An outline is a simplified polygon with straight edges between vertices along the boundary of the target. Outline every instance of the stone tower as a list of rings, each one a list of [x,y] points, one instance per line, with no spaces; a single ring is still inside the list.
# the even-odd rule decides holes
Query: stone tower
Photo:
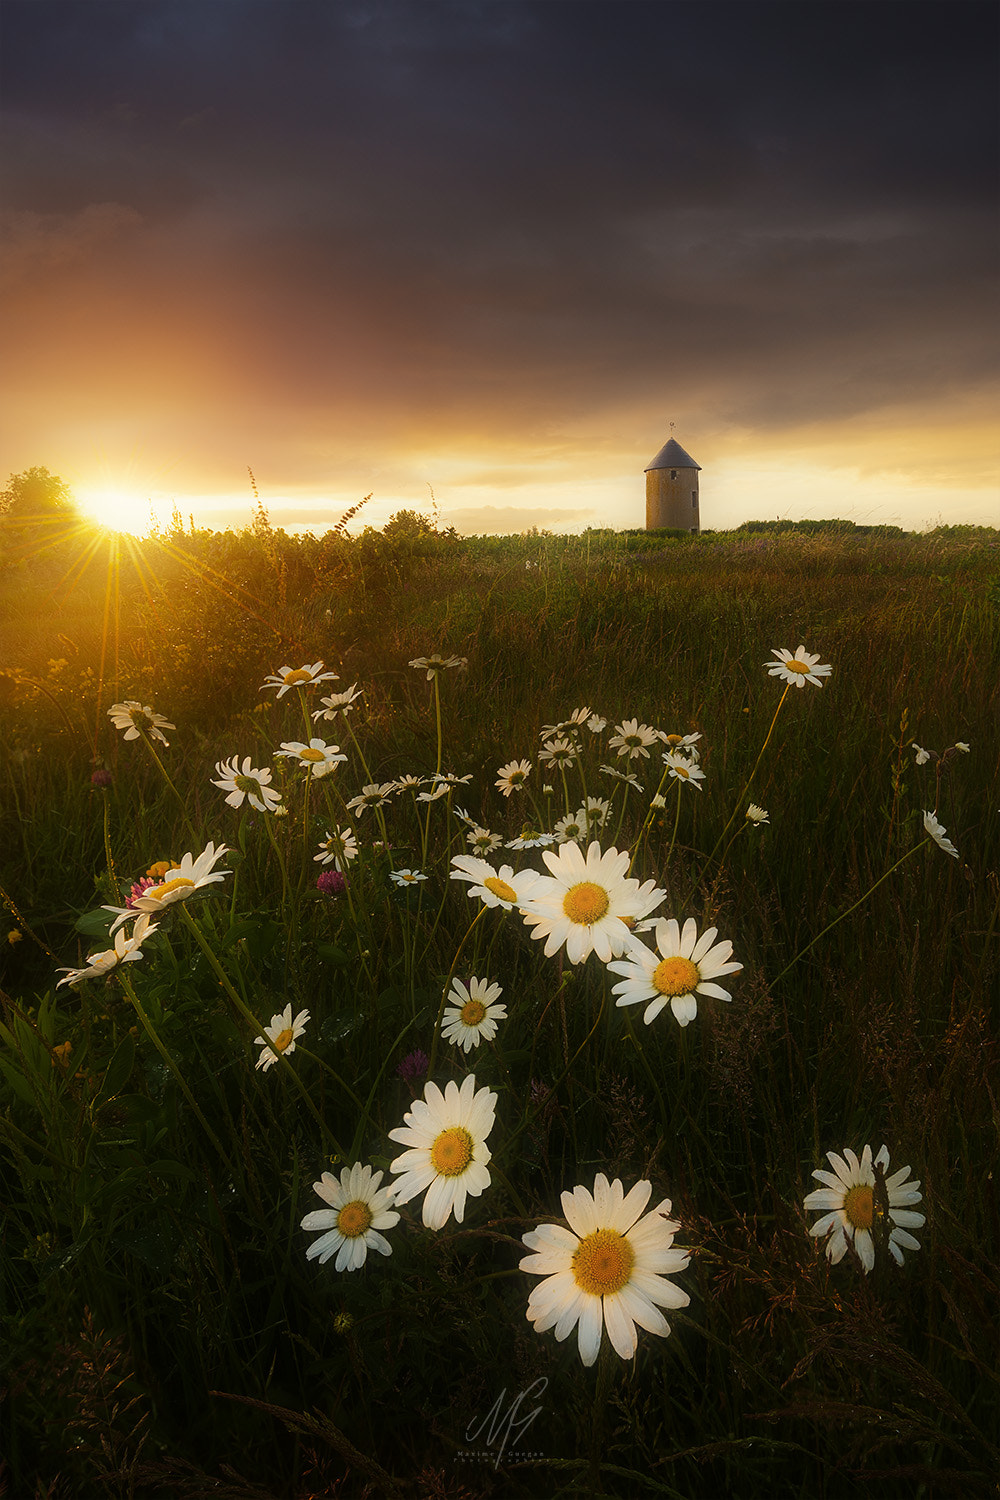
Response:
[[[671,436],[646,469],[646,529],[677,528],[697,533],[700,529],[699,496],[699,466]]]

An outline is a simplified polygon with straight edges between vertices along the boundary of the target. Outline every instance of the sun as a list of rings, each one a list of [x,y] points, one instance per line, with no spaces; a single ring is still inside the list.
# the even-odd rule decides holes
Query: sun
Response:
[[[139,537],[147,535],[151,527],[152,501],[135,491],[109,486],[94,486],[75,489],[74,496],[78,509],[89,520],[107,529]]]

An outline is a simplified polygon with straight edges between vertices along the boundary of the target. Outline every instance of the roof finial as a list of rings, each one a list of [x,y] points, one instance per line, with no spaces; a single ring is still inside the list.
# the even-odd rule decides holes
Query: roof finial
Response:
[[[671,421],[669,425],[671,434],[672,436],[674,428],[675,425],[673,421]]]

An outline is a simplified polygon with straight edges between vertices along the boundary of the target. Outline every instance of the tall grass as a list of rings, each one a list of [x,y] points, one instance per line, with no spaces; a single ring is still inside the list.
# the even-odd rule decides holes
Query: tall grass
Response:
[[[4,1155],[2,1476],[12,1495],[519,1495],[842,1496],[875,1482],[889,1496],[990,1494],[997,1462],[995,1107],[1000,821],[995,745],[1000,698],[1000,553],[989,537],[734,534],[686,540],[608,535],[463,540],[410,525],[312,541],[274,533],[263,519],[241,536],[173,533],[6,572],[1,603],[0,881],[13,940],[0,945],[0,1149]],[[582,730],[587,792],[614,800],[609,830],[668,895],[655,916],[692,917],[734,944],[733,1001],[701,1000],[691,1025],[616,1007],[604,964],[545,957],[516,912],[484,911],[448,869],[469,846],[457,808],[509,841],[530,817],[525,797],[496,790],[498,767],[522,756],[534,762],[530,787],[550,827],[565,810],[560,777],[538,768],[539,731],[585,703],[609,721],[601,735]],[[596,1366],[528,1323],[522,1233],[561,1216],[560,1194],[601,1172],[670,1199],[691,1264],[675,1278],[692,1300],[624,1363],[606,1345]],[[357,1160],[386,1170],[399,1150],[388,1136],[423,1090],[427,1055],[439,1083],[471,1073],[498,1094],[491,1186],[439,1231],[423,1228],[417,1199],[359,1273],[306,1261],[313,1181]],[[851,1256],[831,1266],[802,1205],[827,1152],[881,1143],[922,1182],[920,1250],[865,1274]],[[225,841],[227,878],[165,913],[141,960],[69,988],[56,972],[107,946],[108,913],[147,868]],[[259,691],[268,673],[322,659],[341,681],[303,691],[307,713],[330,686],[365,691],[350,719],[312,727],[349,756],[331,776],[311,781],[276,749],[305,735],[301,695]],[[670,784],[644,835],[662,749],[631,763],[643,792],[601,774],[614,726],[629,718],[700,739],[703,791]],[[466,1054],[433,1035],[451,975],[495,979],[508,1012],[495,1041]],[[355,819],[343,809],[364,783],[434,773],[439,751],[434,690],[440,689],[444,768],[473,779],[428,805],[406,792]],[[215,764],[237,754],[273,771],[288,817],[225,806]],[[802,643],[835,669],[823,687],[791,691],[743,800],[783,688],[763,670],[773,648]],[[124,743],[105,711],[123,698],[151,705],[178,726],[157,749],[183,809],[142,741]],[[361,847],[342,895],[316,891],[318,840],[351,821]],[[255,1034],[288,1004],[311,1015],[295,1050],[262,1072]],[[432,684],[407,662],[436,651],[468,659]],[[922,812],[935,807],[960,858],[926,841]],[[912,742],[939,753],[961,741],[971,749],[918,766]],[[389,871],[420,866],[429,879],[403,890]],[[745,827],[746,800],[768,808],[769,825]],[[539,849],[493,856],[542,870]]]

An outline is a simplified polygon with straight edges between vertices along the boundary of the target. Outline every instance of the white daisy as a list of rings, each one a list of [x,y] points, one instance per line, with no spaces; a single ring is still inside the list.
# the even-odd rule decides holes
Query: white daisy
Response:
[[[282,1013],[277,1013],[272,1016],[270,1025],[264,1028],[267,1040],[261,1035],[254,1039],[255,1044],[263,1049],[255,1064],[256,1068],[266,1070],[279,1060],[279,1056],[284,1053],[290,1053],[296,1050],[296,1038],[302,1034],[310,1017],[308,1010],[301,1011],[293,1020],[291,1003],[289,1002]]]
[[[445,1008],[442,1019],[442,1036],[467,1052],[484,1041],[492,1041],[496,1036],[498,1021],[508,1018],[506,1006],[495,1004],[502,992],[501,985],[472,977],[467,987],[461,980],[454,979],[448,997],[454,1004]]]
[[[137,961],[143,957],[141,946],[144,940],[158,929],[158,924],[151,923],[148,915],[142,913],[137,920],[128,938],[122,929],[118,931],[113,948],[89,955],[85,967],[76,969],[66,967],[58,970],[66,976],[57,982],[57,987],[64,985],[75,985],[84,979],[105,976],[121,963]],[[133,910],[129,915],[136,915]]]
[[[429,803],[448,795],[451,789],[449,782],[441,780],[432,786],[430,790],[420,791],[415,798],[419,802]]]
[[[335,869],[343,873],[344,865],[355,859],[359,853],[355,834],[350,827],[343,829],[338,828],[335,834],[327,833],[319,846],[319,851],[314,857],[314,862],[321,862],[325,865],[333,864]]]
[[[923,811],[923,823],[926,832],[943,851],[955,858],[959,857],[957,849],[947,837],[945,829],[940,823],[933,812]]]
[[[523,904],[523,915],[533,938],[545,938],[544,956],[551,957],[565,944],[568,961],[580,964],[593,950],[604,963],[627,949],[631,940],[625,918],[636,920],[644,902],[639,881],[625,876],[631,859],[628,852],[611,849],[603,853],[596,841],[591,843],[585,856],[577,844],[568,841],[556,851],[545,850],[542,857],[551,874],[540,878]]]
[[[341,752],[339,745],[331,745],[319,738],[311,738],[308,744],[301,742],[283,742],[276,754],[283,757],[296,758],[301,768],[309,770],[314,778],[320,778],[334,770],[338,764],[346,762],[347,756]]]
[[[755,804],[750,803],[745,816],[752,824],[759,825],[765,823],[769,823],[769,817],[767,811]]]
[[[317,1259],[322,1266],[336,1252],[335,1271],[355,1271],[364,1264],[369,1248],[386,1256],[391,1254],[391,1246],[379,1231],[393,1227],[401,1216],[389,1207],[393,1200],[394,1184],[380,1189],[383,1173],[357,1163],[350,1168],[343,1168],[339,1178],[328,1172],[323,1172],[321,1180],[313,1184],[313,1190],[331,1207],[307,1213],[300,1226],[307,1231],[326,1231],[306,1249],[307,1260]]]
[[[512,761],[498,769],[498,778],[495,784],[505,797],[509,797],[513,791],[522,789],[531,770],[531,764],[530,760],[523,759],[519,761]]]
[[[604,1174],[596,1174],[593,1194],[581,1186],[560,1196],[568,1227],[546,1223],[523,1235],[523,1242],[533,1253],[521,1259],[520,1269],[546,1278],[530,1292],[526,1316],[539,1334],[553,1327],[557,1341],[563,1341],[577,1327],[579,1354],[585,1367],[595,1364],[605,1328],[614,1349],[622,1359],[632,1359],[638,1344],[636,1325],[658,1336],[667,1336],[671,1329],[659,1309],[687,1307],[691,1298],[666,1278],[689,1265],[689,1253],[672,1247],[679,1224],[670,1218],[671,1200],[665,1199],[643,1216],[652,1191],[650,1181],[639,1181],[626,1196],[619,1178],[609,1184]]]
[[[675,918],[656,921],[655,938],[658,954],[635,941],[624,959],[609,963],[609,970],[626,977],[613,987],[618,1007],[649,1001],[643,1020],[648,1026],[668,1003],[680,1025],[685,1027],[697,1014],[697,994],[731,1001],[731,994],[711,981],[722,976],[740,971],[743,965],[729,961],[733,945],[729,940],[713,945],[718,929],[709,927],[699,938],[696,919],[688,917],[682,932]]]
[[[780,659],[775,663],[763,663],[770,675],[800,688],[808,681],[819,687],[823,685],[821,679],[832,674],[832,665],[817,665],[820,657],[806,652],[804,646],[800,644],[793,656],[786,648],[772,648],[772,654]]]
[[[845,1147],[843,1158],[832,1152],[826,1152],[834,1173],[814,1169],[811,1175],[826,1186],[810,1192],[803,1201],[806,1209],[823,1212],[823,1216],[808,1230],[811,1236],[819,1238],[829,1234],[825,1252],[833,1265],[841,1261],[851,1241],[866,1274],[873,1268],[880,1221],[884,1232],[886,1219],[891,1222],[887,1242],[888,1248],[897,1264],[903,1264],[903,1249],[918,1251],[920,1243],[906,1231],[924,1224],[924,1215],[910,1211],[910,1206],[921,1201],[920,1181],[906,1181],[910,1171],[908,1165],[889,1176],[884,1175],[889,1163],[889,1153],[884,1144],[873,1162],[870,1145],[865,1144],[860,1162],[854,1152]]]
[[[567,815],[557,821],[553,830],[557,843],[561,844],[571,840],[578,842],[587,836],[588,832],[585,811],[582,817],[580,813]]]
[[[312,718],[317,721],[321,718],[328,720],[334,720],[339,712],[345,715],[351,711],[356,699],[363,695],[354,682],[351,687],[343,692],[319,698],[322,707],[312,712]]]
[[[500,835],[495,834],[484,828],[476,826],[466,835],[466,840],[481,856],[489,854],[502,845],[503,840]]]
[[[285,666],[280,667],[277,673],[268,676],[258,691],[264,691],[271,687],[278,687],[277,697],[279,700],[291,687],[303,687],[326,681],[340,680],[337,673],[323,671],[324,661],[318,661],[295,669]]]
[[[388,802],[395,789],[393,782],[381,784],[367,784],[362,788],[362,792],[345,803],[348,810],[360,818],[368,807],[379,807]]]
[[[125,731],[124,736],[125,740],[134,740],[140,738],[140,733],[144,732],[165,745],[169,744],[161,729],[173,729],[177,727],[147,706],[141,705],[137,700],[128,700],[114,705],[106,711],[115,728]]]
[[[589,731],[594,734],[600,734],[607,726],[607,720],[595,713],[590,716],[586,722],[586,726]]]
[[[578,812],[577,817],[583,821],[589,833],[595,833],[601,830],[606,823],[611,811],[611,804],[609,800],[593,796],[588,796],[584,805]]]
[[[505,847],[514,850],[521,850],[544,847],[552,844],[556,841],[553,835],[540,831],[525,827],[520,835],[506,842]]]
[[[591,711],[589,707],[580,707],[572,712],[568,719],[555,724],[541,726],[540,737],[544,740],[557,736],[567,731],[574,732],[581,726],[588,721],[591,716]]]
[[[418,870],[404,868],[397,870],[393,870],[389,872],[390,879],[399,887],[410,887],[428,879],[426,874]]]
[[[693,732],[686,735],[657,731],[658,736],[670,751],[684,753],[690,759],[698,760],[701,756],[696,744],[702,737],[701,732]]]
[[[632,786],[641,791],[643,790],[642,785],[633,773],[623,772],[614,766],[603,765],[599,768],[601,773]]]
[[[671,779],[676,779],[700,791],[699,781],[705,779],[705,774],[694,761],[674,752],[663,752],[662,758]]]
[[[404,1116],[404,1125],[389,1132],[389,1138],[409,1148],[389,1164],[391,1173],[400,1174],[395,1189],[394,1202],[402,1204],[426,1190],[421,1219],[428,1229],[441,1229],[453,1212],[456,1222],[463,1223],[467,1195],[478,1197],[492,1181],[487,1167],[492,1155],[485,1142],[495,1122],[496,1094],[487,1088],[476,1090],[475,1077],[469,1074],[460,1087],[452,1080],[446,1084],[444,1094],[432,1080],[425,1085],[423,1098],[414,1101],[412,1108]]]
[[[498,871],[483,859],[472,856],[460,855],[453,857],[451,863],[454,867],[450,872],[450,879],[470,881],[471,887],[467,894],[470,898],[478,896],[486,907],[501,907],[507,911],[521,905],[541,877],[537,871],[528,868],[515,872],[512,866],[503,864]]]
[[[546,763],[557,769],[566,769],[574,764],[579,754],[578,747],[568,739],[561,737],[545,743],[538,755],[539,764]]]
[[[229,793],[225,800],[228,805],[237,809],[247,798],[253,808],[263,812],[271,812],[281,803],[281,794],[270,786],[272,775],[270,768],[259,769],[251,766],[251,757],[245,756],[241,768],[238,756],[234,756],[228,761],[216,763],[219,779],[212,779],[212,784]]]
[[[615,733],[608,741],[609,748],[617,747],[619,757],[626,756],[631,760],[640,757],[649,758],[649,746],[654,745],[659,737],[657,731],[645,724],[641,724],[635,719],[624,721],[616,727]]]
[[[423,657],[410,660],[408,664],[415,669],[426,670],[426,680],[430,681],[445,669],[462,668],[467,668],[467,658],[461,658],[453,656],[445,659],[436,653],[428,658]]]
[[[196,860],[190,852],[186,852],[178,865],[170,866],[164,873],[162,880],[131,900],[131,906],[123,911],[113,908],[104,908],[118,911],[117,919],[110,928],[111,933],[138,912],[158,914],[165,906],[186,900],[197,891],[222,880],[231,872],[227,870],[214,871],[212,867],[228,850],[224,844],[217,848],[210,842]]]

